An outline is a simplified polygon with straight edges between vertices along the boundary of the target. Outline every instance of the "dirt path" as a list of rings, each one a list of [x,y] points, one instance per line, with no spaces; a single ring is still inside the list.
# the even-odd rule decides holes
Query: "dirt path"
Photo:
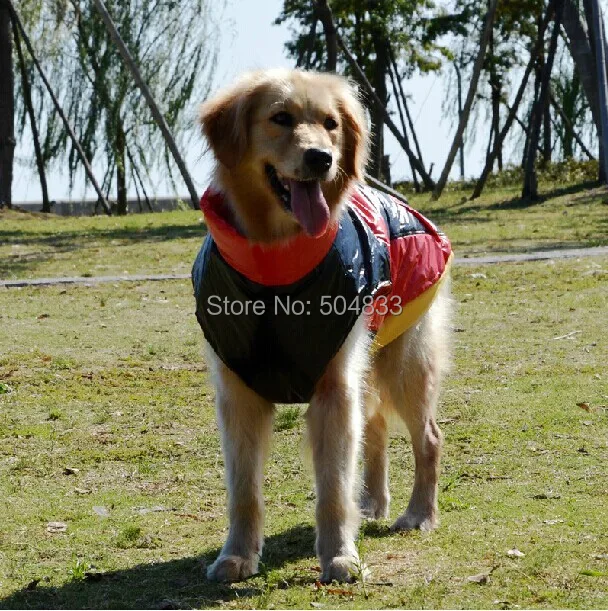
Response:
[[[481,265],[557,259],[561,259],[608,255],[608,246],[600,246],[598,247],[555,250],[547,251],[538,251],[500,255],[490,255],[478,257],[455,257],[455,265]],[[90,285],[102,283],[113,283],[125,281],[137,282],[152,281],[183,280],[190,280],[190,274],[158,274],[152,275],[100,276],[96,277],[70,277],[26,279],[0,280],[0,287],[12,288],[36,286],[61,285]]]
[[[459,265],[477,265],[494,264],[515,262],[536,261],[554,259],[561,259],[576,258],[594,256],[608,255],[608,246],[601,246],[597,247],[564,249],[545,251],[535,251],[502,255],[490,255],[478,257],[456,257],[455,263]]]

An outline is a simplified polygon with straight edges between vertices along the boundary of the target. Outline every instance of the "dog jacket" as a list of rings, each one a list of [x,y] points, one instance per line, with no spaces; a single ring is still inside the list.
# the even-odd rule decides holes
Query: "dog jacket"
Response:
[[[192,272],[197,318],[207,341],[222,361],[259,395],[274,403],[302,403],[310,400],[317,382],[361,315],[366,316],[369,330],[378,346],[384,346],[414,325],[431,304],[451,259],[451,247],[448,240],[430,221],[401,201],[364,185],[356,185],[340,219],[317,239],[301,234],[287,241],[269,245],[248,242],[227,219],[223,195],[210,189],[202,196],[201,205],[209,232],[195,261]]]

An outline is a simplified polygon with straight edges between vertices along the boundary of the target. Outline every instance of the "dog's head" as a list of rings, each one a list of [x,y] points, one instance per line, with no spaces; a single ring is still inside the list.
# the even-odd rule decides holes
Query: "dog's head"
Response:
[[[325,232],[331,220],[337,216],[346,191],[353,180],[362,179],[367,153],[367,134],[364,111],[353,88],[346,79],[335,75],[285,70],[271,70],[248,74],[202,106],[201,119],[203,130],[218,162],[217,175],[222,187],[228,192],[239,222],[249,237],[256,240],[267,241],[292,235],[300,230],[317,237]]]

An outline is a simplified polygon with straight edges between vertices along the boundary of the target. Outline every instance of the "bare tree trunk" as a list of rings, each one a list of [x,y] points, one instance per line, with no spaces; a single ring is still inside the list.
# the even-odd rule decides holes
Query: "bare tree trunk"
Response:
[[[126,215],[128,211],[126,175],[126,138],[122,123],[119,118],[115,126],[116,130],[116,140],[115,144],[116,150],[116,164],[117,198],[117,203],[116,210],[118,215]]]
[[[130,171],[136,193],[138,208],[139,213],[143,213],[143,208],[140,194],[137,179],[136,181],[134,169],[132,165],[130,165]]]
[[[128,147],[127,148],[127,157],[131,166],[132,172],[135,178],[135,184],[139,183],[142,192],[147,206],[150,212],[154,212],[142,178],[137,165]]]
[[[372,29],[371,34],[372,42],[376,57],[372,80],[373,89],[385,109],[388,104],[388,94],[386,82],[387,73],[389,69],[389,59],[385,33],[379,25],[375,25]],[[385,110],[372,104],[370,110],[372,128],[370,152],[367,171],[372,176],[386,182],[386,177],[383,171],[384,147],[384,129],[385,123],[384,118]],[[376,1],[372,0],[367,3],[370,13],[378,9]]]
[[[394,70],[389,67],[389,74],[391,81],[392,87],[403,132],[404,139],[410,144],[405,121],[400,97],[397,85],[398,74],[394,74]],[[412,174],[412,179],[416,193],[420,192],[420,186],[415,168],[410,160],[410,166]]]
[[[334,25],[332,11],[328,4],[327,0],[316,0],[315,5],[319,19],[322,23],[326,41],[327,51],[326,71],[331,72],[336,72],[337,64],[337,45],[336,30]]]
[[[490,64],[489,77],[491,92],[492,122],[491,125],[491,135],[490,140],[497,141],[500,130],[500,114],[501,86],[500,79],[497,73],[496,69],[494,53],[494,33],[492,28],[488,45],[489,51],[489,60]],[[498,150],[497,160],[499,172],[503,167],[502,152],[502,145]]]
[[[490,0],[489,8],[485,17],[483,29],[478,52],[473,69],[473,71],[462,115],[444,167],[439,180],[436,185],[432,195],[433,200],[439,199],[448,179],[451,168],[459,147],[462,145],[463,137],[472,107],[480,74],[482,69],[489,38],[491,33],[495,16],[498,0]]]
[[[552,140],[551,117],[551,108],[550,104],[547,104],[544,111],[543,118],[543,134],[542,157],[542,167],[546,167],[551,162],[552,152]]]
[[[544,40],[543,45],[539,50],[538,62],[535,66],[534,90],[531,108],[530,109],[528,119],[528,127],[523,127],[525,134],[525,139],[522,156],[521,165],[522,169],[525,168],[530,144],[530,136],[531,132],[530,127],[535,121],[535,117],[534,113],[536,112],[540,91],[540,85],[542,77],[542,73],[538,64],[545,59],[543,58],[544,52]]]
[[[423,168],[425,167],[420,145],[411,115],[407,98],[401,89],[402,101],[408,123],[416,151],[417,156]],[[430,176],[430,170],[429,173]]]
[[[578,73],[587,99],[598,135],[599,147],[599,177],[600,181],[604,180],[604,151],[601,130],[597,76],[597,68],[595,64],[595,58],[588,35],[578,9],[578,2],[574,0],[565,0],[563,23],[567,38],[568,47]]]
[[[598,85],[601,134],[602,146],[604,153],[601,165],[603,169],[603,176],[600,175],[600,180],[606,184],[608,177],[608,81],[606,70],[606,44],[602,13],[598,0],[590,0],[592,5],[592,19],[595,44],[597,76]]]
[[[541,162],[542,167],[546,167],[551,161],[551,104],[547,103],[543,113],[543,140]],[[539,57],[539,68],[541,71],[545,61],[544,53],[541,53]],[[538,21],[538,26],[540,29],[540,23],[541,19],[539,16]]]
[[[40,181],[42,198],[42,212],[47,213],[51,213],[51,204],[49,199],[44,160],[41,148],[34,107],[32,102],[31,89],[27,73],[25,61],[21,45],[20,37],[17,25],[11,16],[13,37],[18,58],[21,76],[24,101],[30,122],[37,167]]]
[[[530,129],[530,139],[527,153],[526,164],[524,170],[524,182],[522,192],[522,198],[534,200],[538,199],[537,179],[535,165],[536,153],[540,132],[541,123],[544,112],[549,100],[550,78],[556,52],[560,25],[563,12],[564,0],[556,0],[555,21],[551,37],[549,48],[544,67],[540,88],[539,98],[532,113]]]
[[[553,10],[553,1],[551,1],[547,8],[545,16],[537,35],[537,39],[530,50],[530,56],[512,106],[509,110],[507,118],[499,136],[495,139],[494,147],[490,155],[486,160],[485,166],[472,194],[471,199],[477,198],[482,192],[488,177],[492,170],[498,151],[507,135],[513,123],[518,118],[516,114],[526,89],[529,78],[535,65],[539,52],[543,45],[545,31],[550,21]],[[528,134],[527,130],[523,130]]]
[[[420,163],[424,168],[424,163],[419,143],[409,109],[407,98],[403,90],[396,60],[392,47],[388,41],[387,42],[391,64],[398,88],[401,101],[408,123],[416,151],[417,156]]]
[[[16,145],[14,127],[14,85],[12,47],[11,20],[10,6],[6,0],[0,0],[0,208],[4,206],[11,207],[12,203],[12,189],[14,150]]]
[[[573,158],[574,154],[575,131],[574,126],[576,106],[576,102],[580,89],[580,80],[575,64],[574,68],[571,86],[562,98],[561,105],[551,91],[551,103],[562,120],[562,131],[561,135],[562,141],[563,154],[566,159]]]
[[[486,148],[486,159],[488,159],[493,149],[493,145],[497,140],[498,136],[494,134],[494,129],[492,125],[489,131],[488,140]]]
[[[462,76],[460,68],[458,66],[457,61],[454,61],[454,66],[456,74],[457,80],[458,111],[458,118],[460,123],[462,116],[463,109],[462,94]],[[459,149],[459,154],[460,176],[461,180],[464,180],[465,176],[464,151],[465,142],[463,136]]]
[[[599,111],[597,89],[595,60],[588,37],[578,11],[576,0],[566,0],[563,15],[563,24],[567,37],[567,42],[569,50],[574,62],[587,98],[595,125],[599,129]]]

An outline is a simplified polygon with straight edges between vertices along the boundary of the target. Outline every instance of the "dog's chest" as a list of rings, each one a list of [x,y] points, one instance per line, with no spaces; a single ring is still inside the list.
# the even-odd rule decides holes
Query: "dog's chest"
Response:
[[[366,188],[360,188],[353,197],[353,204],[344,212],[336,237],[324,258],[302,277],[288,284],[275,285],[253,280],[226,262],[231,253],[221,251],[213,235],[206,239],[193,267],[193,282],[197,305],[196,314],[207,341],[222,361],[256,392],[272,402],[283,403],[308,402],[320,377],[345,340],[360,316],[367,316],[370,331],[375,334],[402,298],[414,299],[437,279],[437,270],[415,270],[417,258],[429,259],[425,251],[430,246],[439,252],[442,248],[433,232],[406,209]],[[416,242],[402,240],[417,237]]]
[[[356,215],[348,214],[342,220],[336,241],[322,262],[299,281],[285,286],[267,286],[252,281],[232,268],[221,255],[213,239],[207,239],[194,265],[193,279],[197,301],[197,317],[209,344],[227,366],[240,376],[246,384],[271,402],[298,403],[310,401],[315,385],[331,359],[338,351],[366,306],[370,303],[377,288],[390,280],[389,252],[385,245],[376,242],[370,230]]]

